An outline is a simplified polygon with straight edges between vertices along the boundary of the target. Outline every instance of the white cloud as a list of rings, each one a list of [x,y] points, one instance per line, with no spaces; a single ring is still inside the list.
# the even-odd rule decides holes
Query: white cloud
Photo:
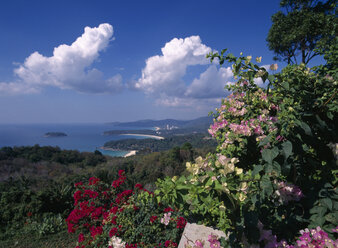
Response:
[[[7,82],[0,82],[0,95],[13,95],[25,93],[26,94],[38,93],[39,91],[39,89],[37,88],[31,87],[28,85],[23,83],[13,82],[5,83]]]
[[[19,78],[14,82],[8,83],[0,83],[0,93],[29,93],[36,92],[47,86],[53,86],[58,88],[75,90],[80,92],[97,93],[113,93],[122,90],[122,80],[120,74],[108,79],[104,79],[103,73],[96,69],[90,67],[95,60],[99,57],[99,53],[107,47],[113,35],[113,28],[110,24],[106,23],[93,28],[85,27],[84,32],[81,37],[79,37],[70,45],[63,44],[55,48],[51,57],[46,57],[37,52],[32,53],[29,57],[27,57],[24,63],[14,70],[15,75]]]
[[[217,69],[216,65],[209,62],[205,55],[213,50],[201,42],[200,36],[192,36],[184,39],[179,39],[175,38],[165,44],[161,50],[163,54],[150,57],[146,60],[146,64],[142,72],[142,76],[134,84],[135,88],[144,91],[146,94],[155,98],[156,104],[175,107],[180,106],[186,107],[191,106],[212,105],[218,102],[220,98],[225,95],[224,85],[229,82],[233,74],[230,67]],[[188,66],[205,65],[206,70],[190,82],[185,82],[183,78],[186,74]]]
[[[201,43],[201,40],[199,36],[193,36],[181,39],[174,38],[161,49],[163,55],[158,55],[151,57],[146,60],[146,65],[142,72],[142,77],[135,83],[135,88],[140,89],[149,94],[155,93],[156,94],[164,94],[168,96],[183,96],[186,89],[185,83],[182,79],[186,72],[187,66],[208,64],[210,62],[205,58],[206,54],[210,52],[212,49]]]
[[[217,69],[216,65],[210,65],[206,71],[201,74],[199,78],[195,78],[191,84],[187,89],[185,93],[186,96],[196,98],[219,98],[224,96],[225,92],[224,88],[227,83],[229,83],[229,80],[232,79],[233,74],[230,67]]]

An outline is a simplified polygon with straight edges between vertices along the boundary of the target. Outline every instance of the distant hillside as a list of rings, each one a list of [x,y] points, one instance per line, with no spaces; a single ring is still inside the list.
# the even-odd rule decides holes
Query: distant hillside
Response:
[[[174,147],[179,147],[188,142],[195,148],[202,148],[204,149],[211,148],[215,149],[217,143],[215,139],[213,139],[208,135],[201,133],[194,133],[196,134],[179,135],[167,137],[167,138],[162,140],[150,139],[127,139],[111,141],[105,143],[103,147],[110,148],[120,150],[139,150],[137,151],[147,150],[151,152],[155,152],[164,151],[171,149]]]
[[[167,125],[170,126],[174,126],[180,128],[184,128],[195,127],[207,129],[212,123],[212,117],[201,117],[196,119],[190,120],[177,120],[173,119],[155,120],[142,120],[131,122],[118,122],[106,123],[115,127],[158,127],[162,129],[167,127]]]

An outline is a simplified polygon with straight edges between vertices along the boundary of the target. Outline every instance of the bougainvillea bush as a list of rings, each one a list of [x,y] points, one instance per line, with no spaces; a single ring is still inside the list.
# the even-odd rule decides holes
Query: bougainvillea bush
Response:
[[[124,171],[119,171],[119,178],[112,183],[112,185],[107,185],[97,178],[91,177],[88,183],[80,182],[76,184],[77,190],[74,194],[74,208],[66,220],[68,227],[68,231],[78,235],[78,244],[77,248],[98,247],[107,247],[111,248],[122,247],[176,247],[182,232],[186,224],[186,220],[175,210],[158,202],[153,194],[145,189],[140,184],[136,184],[134,189],[121,191],[120,187],[126,179]]]
[[[159,180],[157,193],[162,200],[179,208],[189,220],[221,229],[230,235],[229,240],[223,241],[222,246],[240,247],[252,245],[258,247],[283,247],[297,241],[299,230],[320,227],[333,241],[337,238],[335,232],[338,218],[337,165],[337,125],[338,121],[337,68],[325,66],[309,69],[304,64],[288,66],[278,73],[276,64],[272,65],[269,70],[252,62],[251,56],[237,58],[224,50],[220,53],[212,53],[207,56],[213,60],[217,59],[221,65],[228,61],[232,64],[232,71],[237,82],[227,87],[229,94],[214,114],[214,122],[208,132],[219,142],[216,151],[204,158],[198,157],[194,163],[187,163],[188,176],[170,179]],[[262,58],[257,58],[255,62],[260,63]]]

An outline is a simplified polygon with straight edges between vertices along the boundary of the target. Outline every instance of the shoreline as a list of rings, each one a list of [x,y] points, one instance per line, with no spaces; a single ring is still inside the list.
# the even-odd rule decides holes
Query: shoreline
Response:
[[[153,135],[139,134],[119,134],[122,135],[136,136],[147,137],[156,139],[161,140],[165,139],[164,137],[160,136]]]
[[[128,153],[122,157],[126,158],[127,157],[136,155],[137,150],[136,152],[136,150],[131,150],[130,152],[129,150],[129,153]]]
[[[130,150],[128,151],[123,151],[125,152],[126,152],[126,154],[120,157],[124,157],[125,158],[131,156],[136,155],[137,151],[138,150]],[[115,151],[122,151],[124,150],[121,150],[108,147],[107,147],[102,146],[98,148],[102,150]]]

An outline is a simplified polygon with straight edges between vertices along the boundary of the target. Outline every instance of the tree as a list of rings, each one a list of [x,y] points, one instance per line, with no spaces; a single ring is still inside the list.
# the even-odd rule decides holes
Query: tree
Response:
[[[329,40],[332,35],[332,31],[335,27],[336,18],[334,14],[335,6],[335,0],[328,0],[324,3],[316,0],[281,0],[280,6],[284,8],[286,13],[280,11],[272,16],[272,25],[269,31],[267,39],[269,49],[273,51],[276,55],[273,59],[286,61],[289,64],[297,64],[298,62],[297,58],[301,56],[301,62],[307,64],[311,59],[320,54],[320,52],[316,49],[317,43],[323,40]]]

